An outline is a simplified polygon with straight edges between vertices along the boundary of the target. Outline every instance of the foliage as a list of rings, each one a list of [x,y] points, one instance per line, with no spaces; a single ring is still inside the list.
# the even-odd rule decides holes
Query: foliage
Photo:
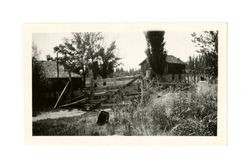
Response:
[[[98,75],[98,56],[99,51],[101,48],[104,38],[101,32],[87,32],[83,34],[85,35],[84,36],[86,48],[86,58],[88,66],[88,68],[92,70],[93,74],[93,77],[95,80]]]
[[[47,82],[48,82],[45,77],[44,70],[42,66],[38,60],[41,53],[38,48],[36,44],[33,41],[32,46],[32,99],[33,115],[35,115],[36,111],[43,107],[45,104],[44,94],[43,94],[47,87]]]
[[[193,38],[192,42],[194,43],[197,48],[197,51],[200,55],[198,57],[189,59],[189,69],[192,71],[196,71],[197,73],[201,73],[206,75],[214,79],[216,79],[218,75],[218,31],[205,31],[201,34],[193,33],[191,35]]]
[[[84,76],[88,74],[88,69],[92,70],[94,78],[100,75],[105,78],[111,73],[113,73],[114,69],[118,64],[120,58],[116,57],[114,52],[116,48],[115,42],[111,43],[110,48],[109,46],[106,50],[103,46],[103,42],[104,38],[100,32],[87,32],[83,33],[72,33],[73,37],[72,39],[65,39],[64,44],[60,44],[59,46],[54,47],[54,51],[60,53],[63,57],[59,57],[59,62],[72,71],[77,73],[81,70]]]
[[[120,65],[118,62],[120,59],[120,58],[115,56],[116,45],[114,40],[106,50],[103,46],[99,51],[98,53],[99,57],[98,58],[100,63],[99,64],[98,69],[99,73],[102,77],[103,78],[107,78],[109,74],[115,73],[114,72],[114,68]]]
[[[72,33],[73,37],[72,41],[73,45],[74,46],[76,51],[76,55],[75,56],[77,60],[75,70],[74,68],[74,72],[78,73],[78,72],[82,71],[82,73],[84,80],[84,87],[85,85],[85,79],[88,72],[87,63],[86,53],[87,47],[86,42],[85,35],[86,34],[78,32],[80,33]]]
[[[129,68],[131,69],[125,70],[122,68],[116,68],[115,72],[114,72],[113,76],[117,77],[124,76],[133,76],[141,74],[141,70],[139,69]]]
[[[46,60],[49,61],[53,61],[54,60],[52,56],[51,58],[51,55],[47,54],[49,55],[46,55]]]
[[[150,65],[153,71],[159,76],[163,75],[164,72],[165,60],[166,57],[164,53],[164,47],[165,43],[164,40],[164,36],[165,32],[163,31],[149,31],[145,33],[145,35],[147,42],[147,48],[145,52],[148,58],[149,62]]]
[[[74,71],[74,70],[76,66],[75,49],[72,45],[72,44],[69,40],[65,39],[64,44],[60,44],[59,46],[54,47],[54,51],[59,53],[63,56],[57,58],[59,64],[63,65],[66,70],[70,72]]]
[[[179,101],[174,101],[173,111],[172,115],[176,117],[178,119],[178,123],[179,123],[176,127],[171,130],[170,134],[177,135],[213,135],[213,136],[217,135],[217,87],[216,89],[214,85],[209,86],[211,87],[209,91],[204,94],[199,94],[195,92],[189,93],[189,95],[185,96],[184,97],[182,93],[178,99]]]

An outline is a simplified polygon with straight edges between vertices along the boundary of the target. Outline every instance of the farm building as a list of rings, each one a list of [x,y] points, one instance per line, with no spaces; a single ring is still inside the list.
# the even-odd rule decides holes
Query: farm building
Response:
[[[63,89],[69,80],[69,73],[65,70],[63,66],[59,64],[59,79],[57,76],[57,65],[55,61],[40,61],[41,64],[44,71],[44,75],[47,81],[47,92],[45,93],[48,100],[53,100],[53,102],[57,99]],[[71,72],[72,83],[73,87],[73,92],[79,92],[79,91],[81,87],[81,80],[82,80],[80,75],[73,72]]]
[[[40,61],[41,64],[44,69],[45,77],[49,79],[56,79],[57,77],[57,65],[55,61]],[[67,71],[65,70],[63,66],[59,64],[59,77],[60,79],[64,79],[67,78],[68,80],[69,75]],[[71,72],[71,77],[74,78],[81,78],[81,76],[75,73]]]
[[[167,55],[165,61],[166,59],[166,63],[164,68],[164,72],[165,72],[163,76],[164,80],[168,82],[178,82],[185,81],[185,76],[186,63],[172,55]],[[154,76],[153,72],[150,66],[147,58],[146,57],[139,65],[141,66],[141,70],[143,74],[143,75],[148,77],[152,75],[153,76]]]

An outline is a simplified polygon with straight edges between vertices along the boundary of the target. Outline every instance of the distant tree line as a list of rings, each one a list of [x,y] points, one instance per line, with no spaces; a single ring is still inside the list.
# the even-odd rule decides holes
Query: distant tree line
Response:
[[[138,75],[142,72],[141,71],[140,69],[129,68],[131,69],[125,70],[121,67],[122,68],[116,68],[116,69],[113,76],[117,77],[124,76],[133,76]]]

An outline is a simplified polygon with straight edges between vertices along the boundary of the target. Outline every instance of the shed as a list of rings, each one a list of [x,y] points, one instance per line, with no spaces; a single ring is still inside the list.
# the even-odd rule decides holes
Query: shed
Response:
[[[171,82],[176,81],[174,82],[180,81],[184,81],[185,79],[185,75],[186,63],[181,60],[178,58],[172,55],[166,55],[166,61],[164,69],[164,73],[163,77],[166,81]],[[150,66],[148,59],[146,57],[139,65],[141,66],[141,70],[144,76],[145,76],[147,71],[150,71],[154,76],[154,74]]]

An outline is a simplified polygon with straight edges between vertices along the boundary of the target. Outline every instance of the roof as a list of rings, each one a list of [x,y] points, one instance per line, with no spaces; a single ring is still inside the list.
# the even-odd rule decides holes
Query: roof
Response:
[[[176,56],[171,55],[167,55],[166,62],[168,63],[181,64],[187,64],[181,60],[180,59],[175,57]]]
[[[45,77],[48,78],[57,78],[57,66],[55,61],[40,61],[40,62],[42,65],[44,69],[45,73]],[[59,78],[68,78],[69,76],[68,72],[65,70],[63,66],[59,64]],[[73,72],[71,72],[71,76],[72,78],[76,78],[81,77],[81,76]]]
[[[148,58],[146,58],[138,65],[141,65],[148,60],[146,59]]]
[[[178,64],[187,64],[181,60],[180,59],[175,57],[176,56],[171,55],[167,55],[166,60],[167,63]],[[147,61],[147,58],[143,60],[139,65],[140,65]]]

